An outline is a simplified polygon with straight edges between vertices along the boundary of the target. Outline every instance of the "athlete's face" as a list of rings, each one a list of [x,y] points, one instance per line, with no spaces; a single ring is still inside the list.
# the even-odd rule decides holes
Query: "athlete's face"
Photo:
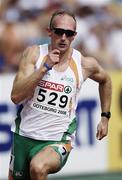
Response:
[[[53,21],[53,25],[51,26],[53,26],[51,30],[49,30],[49,35],[51,38],[51,45],[54,50],[55,48],[59,50],[61,51],[59,52],[63,52],[67,51],[67,50],[70,46],[71,42],[73,41],[76,34],[75,30],[76,28],[76,23],[73,18],[67,15],[56,15],[58,16],[54,17]]]

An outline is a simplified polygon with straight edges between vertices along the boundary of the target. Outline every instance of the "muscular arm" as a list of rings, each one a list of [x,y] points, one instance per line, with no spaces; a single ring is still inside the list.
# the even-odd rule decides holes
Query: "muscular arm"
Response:
[[[112,87],[111,80],[109,76],[105,70],[104,72],[104,70],[101,66],[100,67],[98,63],[96,63],[96,71],[97,72],[93,73],[94,74],[90,76],[91,79],[97,81],[99,84],[99,91],[101,106],[101,110],[102,112],[106,112],[110,111],[111,101]]]
[[[111,80],[109,76],[106,71],[102,68],[94,58],[84,58],[83,67],[83,74],[85,79],[88,78],[89,78],[99,83],[99,90],[101,106],[101,111],[105,111],[106,112],[110,111],[111,100],[111,96],[112,90]]]
[[[35,88],[43,77],[46,72],[47,72],[47,68],[43,64],[38,68],[40,69],[35,70],[35,66],[36,62],[39,57],[39,54],[40,50],[38,46],[34,46],[27,48],[23,53],[20,59],[19,71],[18,72],[15,78],[11,95],[11,100],[15,103],[19,103],[24,100],[27,99],[28,99],[33,95]],[[60,52],[56,49],[53,50],[47,54],[45,61],[45,63],[47,63],[49,67],[53,67],[55,64],[59,62],[59,56]]]
[[[11,98],[14,103],[18,103],[24,100],[29,98],[32,94],[39,81],[43,76],[45,74],[46,70],[44,67],[40,67],[39,69],[35,71],[34,68],[35,68],[35,64],[39,56],[39,48],[37,46],[34,46],[27,48],[23,53],[20,59],[19,71],[18,72],[16,76],[13,84],[13,88],[11,94]]]
[[[83,58],[82,66],[83,68],[83,73],[84,79],[90,78],[90,79],[94,80],[99,83],[99,91],[101,106],[101,111],[104,112],[109,112],[110,110],[111,103],[112,89],[112,85],[111,80],[109,76],[106,71],[102,68],[94,58]],[[101,120],[98,125],[97,130],[97,137],[99,140],[103,138],[103,137],[107,135],[108,131],[108,119],[105,117],[101,117]]]

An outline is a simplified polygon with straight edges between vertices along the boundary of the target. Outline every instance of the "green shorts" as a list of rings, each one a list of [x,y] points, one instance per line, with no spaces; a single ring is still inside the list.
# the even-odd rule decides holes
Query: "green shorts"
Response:
[[[64,166],[66,162],[70,152],[71,148],[67,149],[69,148],[66,148],[66,145],[69,145],[69,141],[44,141],[36,140],[21,136],[15,133],[13,135],[13,142],[11,155],[10,166],[10,170],[12,173],[13,179],[15,180],[22,179],[20,180],[30,179],[29,170],[29,166],[30,162],[33,157],[34,156],[45,147],[50,145],[60,156],[60,163],[61,161],[60,169]],[[62,145],[63,143],[63,147]],[[69,146],[71,147],[71,145]]]

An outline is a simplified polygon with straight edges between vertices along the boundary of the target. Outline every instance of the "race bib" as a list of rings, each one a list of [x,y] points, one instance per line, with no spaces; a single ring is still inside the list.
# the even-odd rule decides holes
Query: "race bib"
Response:
[[[60,116],[69,116],[69,102],[71,95],[70,96],[72,89],[70,86],[64,86],[63,84],[59,84],[47,81],[42,80],[39,85],[38,85],[34,94],[33,100],[31,106],[33,108],[39,111],[42,111],[46,113],[54,114]]]

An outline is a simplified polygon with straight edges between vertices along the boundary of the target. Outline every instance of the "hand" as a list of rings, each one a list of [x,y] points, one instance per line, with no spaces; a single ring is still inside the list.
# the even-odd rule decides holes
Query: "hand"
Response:
[[[47,56],[45,63],[47,63],[49,67],[52,67],[59,62],[60,58],[59,60],[60,52],[58,49],[55,49],[50,52],[49,53]]]
[[[102,117],[101,121],[98,123],[96,136],[98,140],[100,140],[104,138],[106,135],[107,137],[108,131],[108,122],[109,122],[107,118],[106,117]]]

